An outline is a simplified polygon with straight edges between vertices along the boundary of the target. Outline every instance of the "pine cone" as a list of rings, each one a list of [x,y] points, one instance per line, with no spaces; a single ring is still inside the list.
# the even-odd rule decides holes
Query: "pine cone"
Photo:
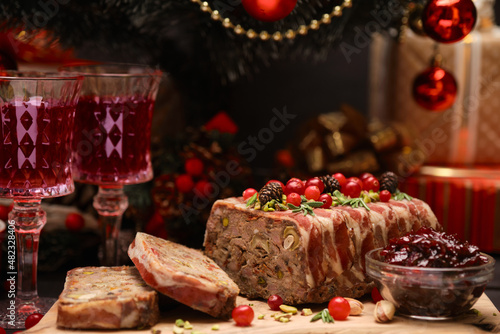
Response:
[[[271,182],[273,183],[269,183],[260,189],[259,193],[258,198],[262,206],[266,204],[268,202],[274,199],[278,201],[279,202],[281,202],[283,197],[283,190],[280,184],[275,182]]]
[[[323,182],[325,187],[324,189],[324,193],[328,193],[332,194],[335,190],[339,190],[340,192],[341,187],[339,182],[335,178],[330,175],[326,175],[324,176],[320,176],[319,179]]]
[[[387,190],[391,193],[395,193],[398,188],[398,181],[399,183],[398,176],[394,173],[389,171],[384,173],[383,173],[379,179],[380,183],[380,190]]]

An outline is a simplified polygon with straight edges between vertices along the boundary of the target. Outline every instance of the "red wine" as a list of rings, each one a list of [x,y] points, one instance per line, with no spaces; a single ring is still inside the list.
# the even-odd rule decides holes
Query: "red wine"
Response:
[[[31,98],[29,102],[18,101],[14,104],[3,104],[0,114],[1,119],[0,158],[0,196],[5,197],[19,196],[34,197],[50,197],[68,194],[73,190],[73,184],[71,176],[70,160],[71,154],[71,137],[75,108],[74,106],[50,106],[45,102]]]
[[[141,183],[153,178],[150,154],[150,146],[151,124],[154,102],[155,101],[138,97],[113,97],[81,96],[77,108],[75,122],[75,132],[73,138],[74,164],[74,179],[82,182],[98,184],[126,184]]]

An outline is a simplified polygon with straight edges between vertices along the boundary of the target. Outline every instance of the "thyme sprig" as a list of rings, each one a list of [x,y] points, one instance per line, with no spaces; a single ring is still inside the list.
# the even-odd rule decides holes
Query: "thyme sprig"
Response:
[[[310,322],[314,322],[320,319],[325,323],[333,323],[335,322],[333,318],[330,314],[328,309],[326,308],[320,312],[313,316],[313,317],[310,321]]]
[[[255,204],[257,200],[258,193],[257,192],[253,195],[247,200],[246,207],[249,207]]]

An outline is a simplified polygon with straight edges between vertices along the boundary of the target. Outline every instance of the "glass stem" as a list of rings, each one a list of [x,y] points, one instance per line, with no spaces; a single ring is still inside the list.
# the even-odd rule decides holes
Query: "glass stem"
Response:
[[[124,192],[122,187],[117,188],[111,187],[104,187],[100,186],[97,194],[95,195],[93,205],[99,215],[99,224],[102,232],[103,242],[104,240],[103,251],[102,264],[106,266],[115,266],[119,264],[118,243],[119,232],[120,232],[123,213],[124,213],[128,206],[128,199]]]
[[[17,259],[18,274],[17,287],[17,293],[16,297],[22,301],[28,302],[32,301],[38,297],[37,288],[37,275],[38,253],[39,240],[41,231],[46,222],[46,215],[41,206],[41,200],[26,200],[20,199],[14,201],[13,209],[9,214],[9,225],[13,221],[15,225],[16,242],[18,258]],[[8,268],[9,272],[14,271],[9,263]]]

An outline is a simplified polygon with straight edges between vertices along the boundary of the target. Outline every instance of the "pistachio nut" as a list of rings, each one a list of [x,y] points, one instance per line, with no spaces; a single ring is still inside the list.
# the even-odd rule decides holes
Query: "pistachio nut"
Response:
[[[377,322],[384,323],[392,320],[394,316],[395,312],[395,308],[394,304],[390,302],[385,300],[380,300],[375,306],[374,313],[374,317]]]
[[[351,298],[344,298],[349,302],[350,306],[350,311],[349,315],[354,316],[362,314],[364,307],[363,303],[358,300]]]
[[[259,248],[263,249],[266,253],[269,253],[270,251],[269,244],[269,240],[260,235],[256,234],[256,236],[255,234],[250,242],[250,245],[252,249],[256,249]]]
[[[283,304],[279,306],[280,310],[286,313],[296,314],[298,311],[296,307],[291,306]]]

